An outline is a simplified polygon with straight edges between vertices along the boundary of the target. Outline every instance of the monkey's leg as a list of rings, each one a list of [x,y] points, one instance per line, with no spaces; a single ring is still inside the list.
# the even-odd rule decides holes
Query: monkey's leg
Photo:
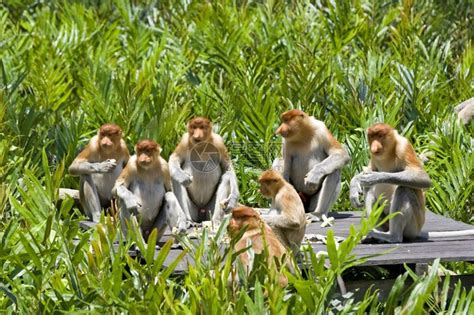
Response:
[[[309,213],[310,211],[317,221],[321,220],[323,214],[327,215],[329,211],[337,199],[341,189],[341,175],[339,170],[337,170],[332,173],[326,176],[322,183],[320,190],[314,195],[311,198],[309,209]]]
[[[402,212],[389,220],[389,232],[384,232],[376,230],[371,231],[368,237],[373,238],[390,243],[402,243],[404,235],[407,238],[416,238],[419,234],[420,230],[417,226],[417,222],[414,213],[416,211],[420,211],[420,205],[415,191],[411,188],[398,186],[392,197],[390,209],[390,213]]]
[[[126,241],[128,234],[128,229],[130,226],[133,230],[132,224],[136,226],[138,229],[143,242],[146,243],[146,242],[151,231],[149,228],[142,226],[140,216],[138,216],[138,210],[135,208],[130,208],[126,205],[131,206],[125,200],[119,197],[117,200],[119,207],[119,216],[122,233],[125,241]],[[130,193],[130,197],[134,195]]]
[[[183,233],[186,232],[186,217],[176,197],[173,192],[167,192],[164,198],[164,202],[161,210],[154,225],[156,227],[160,230],[158,231],[164,230],[166,224],[171,229],[176,227],[179,233]],[[160,217],[162,212],[164,215],[164,222]]]
[[[157,242],[160,240],[164,233],[168,224],[168,220],[171,215],[172,209],[171,209],[169,204],[165,201],[154,222],[152,227],[151,227],[150,231],[154,228],[158,229],[157,230]]]
[[[120,210],[119,211],[119,216],[122,233],[124,237],[124,240],[126,240],[128,233],[128,228],[127,224],[131,224],[130,220],[131,216],[131,214],[124,201],[120,198],[117,199]]]
[[[374,192],[374,187],[371,187],[370,189],[366,191],[365,196],[365,215],[368,217],[370,214],[372,210],[374,202],[376,201],[376,198]]]
[[[229,201],[231,190],[231,174],[227,173],[222,175],[221,180],[216,191],[215,195],[209,204],[209,209],[213,209],[212,220],[213,224],[219,226],[222,221],[224,217],[225,213],[224,209],[226,208]]]
[[[173,179],[172,180],[173,192],[184,214],[187,221],[190,222],[199,222],[198,209],[188,195],[186,187]]]
[[[94,183],[91,175],[80,175],[80,202],[83,208],[86,215],[94,222],[100,222],[101,206],[101,201],[95,184]]]

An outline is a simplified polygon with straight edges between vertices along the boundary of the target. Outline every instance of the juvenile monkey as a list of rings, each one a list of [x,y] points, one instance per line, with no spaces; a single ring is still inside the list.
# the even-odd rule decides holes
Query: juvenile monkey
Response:
[[[255,254],[260,254],[265,250],[267,250],[270,264],[275,264],[275,257],[281,260],[287,251],[270,227],[261,219],[259,214],[253,208],[242,206],[232,209],[232,216],[227,229],[229,236],[233,238],[237,236],[242,229],[246,227],[246,230],[239,241],[234,246],[234,251],[237,252],[251,245],[252,248]],[[246,265],[248,272],[252,268],[250,258],[248,252],[243,252],[239,255],[239,259],[245,267]],[[287,283],[287,278],[283,274],[280,278],[280,284],[284,287]]]
[[[271,207],[268,214],[262,214],[261,217],[273,230],[284,246],[293,250],[294,254],[298,252],[305,233],[306,221],[304,207],[302,202],[298,194],[291,184],[285,181],[281,175],[277,172],[272,170],[267,170],[262,173],[259,179],[260,186],[260,190],[263,196],[272,199]]]
[[[116,180],[129,158],[129,153],[125,143],[122,137],[122,131],[120,127],[114,124],[105,124],[100,127],[97,135],[92,138],[86,147],[75,159],[69,168],[69,173],[74,176],[80,176],[80,187],[79,191],[80,201],[86,215],[94,222],[99,222],[100,218],[101,207],[108,207],[112,198],[112,189]]]
[[[212,212],[212,221],[217,224],[221,222],[224,214],[229,212],[237,203],[239,196],[237,180],[233,167],[222,138],[212,131],[212,123],[205,117],[196,117],[188,122],[187,126],[188,132],[184,134],[181,141],[170,158],[169,163],[173,186],[173,190],[189,222],[201,222],[210,219],[207,213]]]
[[[167,162],[160,155],[161,148],[154,140],[140,140],[135,147],[135,155],[132,156],[117,180],[113,189],[113,193],[117,196],[120,207],[120,218],[124,234],[128,233],[126,223],[132,214],[138,217],[138,221],[145,241],[147,240],[149,235],[155,227],[158,231],[158,239],[160,239],[164,232],[167,225],[171,227],[178,227],[181,232],[186,229],[186,223],[184,214],[171,189],[171,181]]]
[[[295,187],[304,203],[306,211],[313,214],[312,220],[320,221],[322,216],[327,214],[338,197],[341,186],[341,168],[350,161],[349,155],[339,142],[335,139],[323,122],[309,116],[301,110],[294,109],[281,114],[281,124],[275,132],[283,137],[283,167],[282,172],[283,178]],[[281,167],[281,161],[275,161],[274,168]]]
[[[371,159],[368,166],[368,170],[357,175],[351,180],[350,189],[350,201],[355,208],[364,206],[359,200],[359,196],[363,191],[365,195],[365,206],[368,215],[375,201],[381,196],[387,202],[384,211],[385,215],[399,211],[402,213],[389,220],[389,229],[385,231],[373,230],[368,237],[391,243],[403,242],[403,238],[414,239],[419,236],[425,220],[425,197],[423,189],[431,187],[431,181],[428,174],[424,171],[422,162],[418,158],[412,146],[407,139],[398,134],[390,125],[379,123],[368,128],[368,138],[370,149]]]

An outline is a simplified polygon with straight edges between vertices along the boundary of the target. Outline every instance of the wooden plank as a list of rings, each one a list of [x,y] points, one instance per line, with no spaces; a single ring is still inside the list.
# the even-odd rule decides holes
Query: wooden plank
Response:
[[[415,243],[389,244],[360,244],[355,247],[352,253],[357,257],[364,257],[379,254],[392,249],[392,251],[379,256],[371,258],[361,265],[365,266],[374,265],[387,265],[409,263],[429,263],[438,258],[442,261],[474,261],[474,248],[472,240],[459,240],[457,241],[445,241],[426,243],[419,242]],[[326,246],[322,244],[312,246],[314,251],[327,251]]]
[[[372,291],[378,288],[379,292],[379,300],[383,301],[386,300],[392,288],[395,283],[395,279],[386,279],[382,280],[369,280],[349,281],[345,282],[347,291],[354,293],[354,299],[357,301],[363,299],[366,291],[372,286]],[[450,277],[450,281],[448,297],[451,297],[453,291],[456,283],[460,281],[462,286],[466,289],[467,293],[474,288],[474,275],[454,275]],[[446,276],[441,276],[438,285],[438,289],[442,291],[443,284]],[[409,277],[405,284],[404,288],[408,289],[413,282]]]
[[[384,265],[390,265],[408,263],[430,263],[439,257],[443,261],[474,261],[474,236],[465,236],[461,237],[455,237],[439,238],[427,240],[421,238],[413,242],[397,244],[358,244],[352,253],[357,257],[364,257],[383,253],[391,248],[393,251],[380,256],[371,258],[363,264],[363,266]],[[360,224],[363,212],[358,211],[356,212],[349,212],[329,213],[336,219],[333,227],[321,227],[321,222],[314,222],[307,226],[306,234],[317,234],[326,235],[331,228],[336,236],[347,237],[349,233],[349,229],[352,224],[356,226]],[[473,229],[474,226],[453,220],[433,213],[428,211],[426,215],[426,221],[423,231],[447,231],[466,230]],[[176,269],[177,272],[183,272],[187,270],[187,265],[195,263],[190,255],[186,255],[184,259],[179,263]],[[165,261],[165,267],[176,259],[183,249],[172,249]],[[326,245],[315,243],[311,245],[315,251],[326,251]],[[92,228],[95,224],[84,220],[81,224],[81,228]],[[160,241],[164,242],[172,237],[168,230]]]

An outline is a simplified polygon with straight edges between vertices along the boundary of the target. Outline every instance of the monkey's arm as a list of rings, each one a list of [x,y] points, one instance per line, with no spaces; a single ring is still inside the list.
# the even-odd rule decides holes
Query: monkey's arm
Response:
[[[286,229],[299,229],[300,227],[300,222],[295,217],[289,216],[282,214],[261,214],[260,217],[268,224],[273,227],[276,227]]]
[[[161,166],[162,164],[162,169],[164,180],[165,191],[168,192],[172,191],[172,187],[170,173],[168,163],[161,157],[159,157],[160,161]]]
[[[171,228],[175,226],[178,228],[179,233],[183,233],[186,231],[187,223],[186,216],[184,211],[180,205],[175,195],[172,191],[167,191],[164,196],[165,201],[170,208],[170,213],[167,214],[167,223]]]
[[[407,187],[418,189],[423,189],[431,187],[431,180],[428,174],[424,170],[420,169],[405,169],[404,171],[396,172],[367,172],[363,174],[358,175],[359,184],[363,187],[370,187],[376,184],[383,183],[390,184]]]
[[[130,155],[128,149],[124,140],[122,138],[121,141],[122,154],[123,162],[123,167],[125,167],[128,162],[130,158]]]
[[[461,112],[466,106],[474,106],[474,97],[469,99],[465,101],[464,101],[456,106],[454,107],[454,111],[457,113]]]
[[[233,167],[232,162],[229,157],[226,148],[222,143],[221,154],[222,158],[220,162],[221,169],[223,170],[222,180],[227,180],[229,184],[229,195],[226,201],[226,206],[224,212],[229,213],[236,205],[240,196],[238,187],[238,183],[236,175]]]
[[[74,176],[78,176],[83,175],[97,173],[108,173],[114,170],[117,164],[116,159],[110,159],[100,162],[89,162],[83,159],[76,159],[69,168],[69,173]]]
[[[130,184],[130,176],[129,172],[131,172],[127,166],[122,172],[119,177],[116,181],[114,186],[112,190],[112,194],[122,201],[127,209],[136,209],[141,206],[140,201],[128,188]]]
[[[318,187],[321,183],[324,177],[341,168],[349,162],[350,158],[347,152],[337,140],[332,135],[326,127],[321,126],[320,128],[316,130],[316,135],[325,152],[328,156],[322,161],[314,166],[307,174],[305,178],[305,183]]]
[[[365,202],[366,208],[371,207],[373,202],[372,199],[374,198],[369,198],[368,194],[371,187],[365,187],[361,186],[360,180],[360,176],[372,172],[374,168],[371,161],[367,167],[363,167],[363,171],[356,175],[351,179],[350,186],[350,201],[352,206],[356,208],[361,208],[364,206],[364,202],[360,202],[359,198],[360,194],[364,194],[366,198]]]
[[[179,149],[181,144],[180,144],[173,154],[170,156],[169,161],[169,167],[171,178],[175,180],[179,183],[185,186],[187,186],[191,184],[192,180],[192,176],[186,173],[181,167],[181,165],[184,160],[184,158],[178,149]]]
[[[359,181],[359,176],[363,173],[360,173],[352,178],[350,184],[350,201],[352,206],[356,208],[362,208],[363,204],[359,199],[360,193],[361,195],[363,191]]]
[[[291,155],[286,148],[286,146],[284,143],[282,148],[283,162],[283,168],[282,175],[285,180],[289,182],[290,180],[290,174],[292,159]]]
[[[314,166],[310,173],[316,170],[320,170],[326,175],[330,174],[339,169],[340,169],[350,161],[350,158],[348,154],[345,149],[341,148],[340,150],[332,150],[328,157],[319,163]]]
[[[238,183],[236,175],[234,170],[232,166],[231,169],[227,171],[229,178],[230,192],[228,200],[226,209],[226,213],[227,213],[233,209],[237,204],[240,195],[238,187]]]

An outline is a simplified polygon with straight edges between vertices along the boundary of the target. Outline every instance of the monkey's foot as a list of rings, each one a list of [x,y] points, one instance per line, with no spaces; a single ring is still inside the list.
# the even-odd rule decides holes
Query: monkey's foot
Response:
[[[176,242],[171,245],[171,249],[183,249],[182,245],[178,242]]]
[[[323,220],[322,215],[318,213],[312,212],[310,213],[306,213],[306,219],[308,224],[314,222],[319,222]]]
[[[382,239],[377,237],[373,231],[371,231],[361,240],[361,244],[381,244],[390,243],[394,243],[387,240]]]
[[[302,243],[308,242],[312,243],[321,244],[325,244],[327,243],[327,239],[326,235],[318,234],[305,234],[304,238]],[[335,241],[338,243],[342,242],[346,239],[344,237],[334,236]]]

